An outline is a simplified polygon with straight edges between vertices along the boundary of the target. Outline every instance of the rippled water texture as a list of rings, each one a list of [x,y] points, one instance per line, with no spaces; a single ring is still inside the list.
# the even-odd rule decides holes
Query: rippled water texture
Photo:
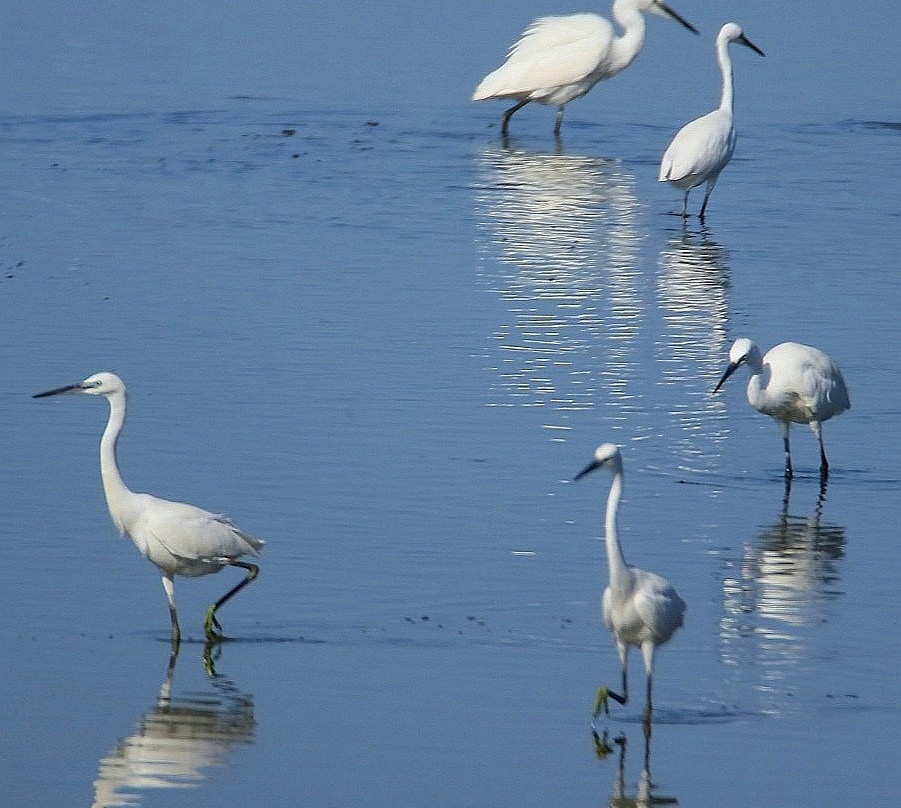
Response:
[[[656,182],[658,158],[678,125],[711,107],[718,95],[711,39],[732,6],[678,0],[677,10],[701,29],[702,38],[653,17],[645,51],[626,73],[568,107],[560,143],[552,138],[553,109],[526,107],[513,118],[509,143],[499,140],[500,105],[468,103],[470,90],[532,16],[562,10],[538,3],[361,9],[341,2],[313,11],[273,2],[211,11],[179,4],[53,9],[14,2],[1,40],[11,81],[0,83],[0,306],[4,697],[0,755],[4,806],[506,806],[668,804],[745,807],[895,805],[898,783],[898,431],[901,419],[898,163],[897,48],[881,6],[745,8],[739,21],[768,57],[735,53],[739,149],[711,197],[706,225],[677,217],[682,193]],[[129,417],[118,448],[123,477],[130,486],[230,514],[243,529],[266,540],[259,578],[220,611],[228,643],[204,646],[203,610],[240,579],[238,570],[175,583],[185,643],[170,660],[168,608],[158,574],[111,525],[98,475],[97,444],[108,412],[104,401],[71,395],[33,401],[30,395],[103,370],[118,372],[129,386]],[[571,482],[601,441],[622,445],[627,479],[619,524],[626,560],[666,576],[689,604],[684,627],[656,657],[652,736],[643,734],[641,655],[630,657],[631,701],[590,722],[597,687],[619,685],[619,662],[598,608],[607,573],[602,538],[606,475]],[[851,388],[852,409],[823,426],[832,474],[821,487],[816,440],[803,425],[791,430],[796,479],[785,487],[780,428],[746,404],[742,372],[711,394],[739,335],[767,348],[786,339],[815,344],[837,359]]]

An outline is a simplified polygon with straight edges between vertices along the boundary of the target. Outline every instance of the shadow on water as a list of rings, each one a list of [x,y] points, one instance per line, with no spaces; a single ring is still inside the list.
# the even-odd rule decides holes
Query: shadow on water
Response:
[[[723,581],[723,612],[720,624],[721,657],[726,664],[742,670],[756,672],[753,687],[772,700],[766,712],[783,713],[785,704],[781,696],[792,690],[792,670],[809,662],[811,655],[812,630],[827,620],[826,605],[841,596],[839,561],[843,558],[846,539],[844,526],[823,519],[827,482],[821,481],[809,516],[790,513],[792,482],[786,480],[781,508],[776,519],[759,530],[755,536],[744,544],[741,557],[727,561],[728,569]]]
[[[240,691],[230,679],[214,672],[213,659],[222,650],[205,647],[203,663],[209,675],[210,690],[202,692],[173,693],[177,654],[171,655],[165,678],[153,707],[145,713],[131,734],[117,742],[116,746],[100,760],[98,777],[94,783],[93,808],[140,805],[142,791],[197,787],[214,774],[212,770],[225,765],[229,754],[237,745],[254,743],[256,726],[253,695]]]
[[[546,153],[491,147],[478,154],[479,180],[473,200],[481,238],[481,279],[506,305],[508,320],[500,324],[487,351],[497,377],[492,385],[493,405],[541,407],[548,409],[546,429],[567,430],[571,412],[591,409],[601,400],[615,407],[629,406],[629,368],[639,361],[634,355],[634,340],[643,311],[640,298],[638,255],[641,237],[635,220],[639,206],[634,177],[616,160],[553,152]],[[554,438],[563,439],[562,432],[553,432]]]

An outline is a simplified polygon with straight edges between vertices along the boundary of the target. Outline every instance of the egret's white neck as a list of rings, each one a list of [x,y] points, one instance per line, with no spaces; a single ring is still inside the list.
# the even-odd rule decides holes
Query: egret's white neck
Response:
[[[623,479],[622,462],[621,459],[613,469],[613,479],[608,497],[605,522],[605,537],[609,571],[611,586],[616,587],[617,583],[623,580],[627,567],[618,537],[617,526],[618,511],[623,489]]]
[[[754,406],[762,405],[766,397],[766,390],[769,384],[771,375],[771,369],[769,365],[764,365],[763,358],[759,350],[753,350],[746,356],[745,361],[750,373],[750,377],[746,391],[749,401]]]
[[[717,43],[717,57],[722,77],[722,92],[721,96],[720,109],[729,111],[731,113],[733,109],[733,75],[731,59],[728,52],[728,41],[724,38],[718,38]]]
[[[129,505],[134,496],[124,483],[121,477],[116,460],[116,443],[124,423],[126,411],[126,393],[122,391],[108,396],[110,415],[100,443],[100,460],[102,481],[109,511],[113,521],[121,533],[126,531],[130,509]]]
[[[629,3],[624,5],[616,1],[612,9],[612,15],[624,32],[622,36],[614,37],[611,43],[609,55],[605,62],[606,71],[611,75],[628,67],[642,49],[646,32],[646,25],[643,15]]]

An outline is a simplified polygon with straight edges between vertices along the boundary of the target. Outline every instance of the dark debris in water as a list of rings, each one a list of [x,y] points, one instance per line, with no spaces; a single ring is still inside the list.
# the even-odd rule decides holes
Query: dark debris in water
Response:
[[[482,629],[485,633],[490,634],[500,631],[509,635],[515,635],[523,631],[529,633],[535,629],[527,630],[522,627],[515,627],[509,626],[505,628],[491,627],[487,621],[474,614],[470,614],[465,617],[466,623],[471,627]],[[440,620],[429,614],[421,614],[416,616],[404,616],[404,621],[410,625],[418,625],[422,626],[431,625],[438,629],[454,628],[454,620]],[[566,631],[574,625],[574,619],[570,617],[554,617],[548,618],[554,623],[556,628],[561,631]],[[466,632],[466,627],[456,626],[456,633],[462,636]]]
[[[16,277],[15,271],[23,267],[27,263],[23,260],[17,262],[5,270],[4,275],[5,279],[12,279]],[[1,267],[0,271],[2,271]]]

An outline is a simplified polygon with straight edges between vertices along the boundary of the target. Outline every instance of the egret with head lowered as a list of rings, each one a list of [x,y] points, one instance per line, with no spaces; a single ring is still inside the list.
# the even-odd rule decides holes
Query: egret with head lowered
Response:
[[[834,360],[817,348],[793,342],[782,343],[772,348],[764,355],[753,341],[747,338],[738,338],[730,348],[728,366],[714,389],[715,394],[728,378],[741,366],[746,366],[752,374],[746,390],[748,401],[757,410],[773,418],[782,425],[785,462],[785,476],[790,479],[793,474],[789,440],[790,423],[808,424],[817,438],[820,452],[820,475],[824,480],[828,475],[829,466],[823,444],[822,423],[850,408],[849,392],[841,372]]]
[[[646,688],[645,725],[649,730],[652,708],[652,680],[655,652],[657,647],[667,642],[683,623],[686,604],[670,583],[659,575],[626,564],[618,536],[617,523],[624,478],[623,461],[619,448],[610,442],[597,447],[592,461],[573,479],[578,480],[596,469],[606,468],[614,475],[606,505],[605,536],[609,581],[602,598],[602,612],[605,623],[613,635],[621,664],[622,680],[622,694],[617,693],[606,687],[600,688],[595,702],[594,715],[607,708],[609,697],[624,705],[628,698],[627,658],[630,645],[640,647],[646,674]]]
[[[642,13],[646,12],[669,17],[695,33],[696,29],[660,0],[614,0],[611,14],[624,32],[618,37],[612,24],[601,16],[591,13],[540,17],[530,24],[518,41],[511,46],[506,61],[483,79],[473,93],[472,100],[511,99],[517,102],[503,113],[501,132],[506,137],[511,116],[531,101],[557,106],[554,134],[559,136],[565,105],[589,92],[596,83],[614,76],[629,66],[641,50],[644,42],[646,25]]]
[[[106,397],[110,408],[109,418],[100,442],[100,464],[103,487],[112,521],[121,533],[129,536],[143,556],[156,565],[160,572],[170,611],[173,649],[177,651],[181,636],[176,610],[173,576],[195,577],[218,572],[228,565],[246,570],[246,577],[208,608],[205,620],[205,630],[208,641],[222,640],[221,628],[215,612],[258,575],[258,565],[240,560],[241,556],[258,556],[265,542],[241,532],[228,518],[188,504],[161,499],[145,493],[133,493],[122,480],[116,460],[116,442],[125,421],[127,394],[126,387],[119,377],[111,373],[97,373],[81,382],[36,394],[35,399],[69,392]]]
[[[717,109],[686,124],[675,136],[663,155],[658,178],[660,182],[667,182],[684,191],[682,216],[686,218],[689,192],[693,188],[706,182],[706,190],[699,216],[703,221],[709,198],[721,172],[731,159],[735,150],[736,136],[733,125],[733,84],[732,65],[727,46],[732,42],[740,43],[764,57],[764,52],[746,38],[738,25],[731,22],[722,27],[716,39],[716,52],[722,76],[722,88],[720,105]]]

